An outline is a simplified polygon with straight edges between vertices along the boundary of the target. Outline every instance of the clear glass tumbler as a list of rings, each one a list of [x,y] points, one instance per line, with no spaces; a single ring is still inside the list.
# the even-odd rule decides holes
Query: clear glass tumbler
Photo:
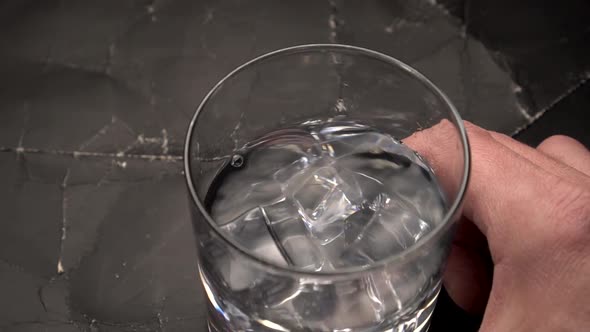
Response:
[[[217,331],[426,331],[440,289],[442,273],[469,176],[469,151],[467,137],[459,114],[446,96],[434,85],[414,69],[387,55],[354,46],[327,44],[297,46],[268,53],[240,66],[216,84],[200,104],[190,125],[185,148],[185,171],[192,204],[193,223],[198,245],[199,273],[209,304],[209,330]],[[228,235],[211,214],[211,190],[229,164],[240,166],[244,161],[238,152],[269,133],[303,123],[328,123],[335,120],[346,123],[361,124],[401,140],[444,121],[453,125],[449,138],[433,149],[442,148],[456,167],[447,171],[441,189],[446,199],[446,208],[441,218],[430,226],[430,231],[404,250],[388,252],[382,258],[371,263],[326,270],[312,270],[289,264],[283,264],[267,259],[247,244]]]

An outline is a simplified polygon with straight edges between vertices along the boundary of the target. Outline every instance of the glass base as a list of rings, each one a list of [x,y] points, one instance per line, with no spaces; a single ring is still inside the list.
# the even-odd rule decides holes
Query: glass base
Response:
[[[346,328],[346,332],[426,332],[429,330],[431,317],[436,304],[436,302],[440,289],[440,285],[426,300],[422,302],[418,309],[411,313],[401,317],[392,319],[373,327],[355,328]],[[308,328],[296,328],[290,329],[266,320],[256,319],[252,319],[244,320],[242,316],[239,323],[234,321],[226,314],[222,314],[212,306],[209,301],[208,332],[223,332],[246,331],[269,332],[302,331],[315,331]],[[342,327],[334,330],[327,330],[323,329],[320,331],[343,331]]]

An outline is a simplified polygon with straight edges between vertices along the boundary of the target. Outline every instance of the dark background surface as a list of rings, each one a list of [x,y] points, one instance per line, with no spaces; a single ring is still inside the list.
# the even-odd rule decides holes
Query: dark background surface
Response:
[[[449,95],[465,118],[487,128],[510,134],[533,146],[550,134],[568,134],[590,146],[590,134],[587,114],[590,107],[590,41],[590,2],[460,0],[280,1],[199,0],[109,1],[52,0],[44,1],[0,0],[0,205],[0,331],[205,331],[204,300],[197,281],[193,238],[182,171],[182,143],[192,112],[209,88],[228,71],[252,57],[274,49],[304,43],[346,43],[375,49],[396,57],[419,69]],[[466,316],[443,293],[435,314],[431,331],[476,330],[480,318]]]

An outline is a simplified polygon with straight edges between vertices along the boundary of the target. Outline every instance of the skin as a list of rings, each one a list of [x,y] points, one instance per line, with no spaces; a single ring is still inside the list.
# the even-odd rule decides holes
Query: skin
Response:
[[[565,136],[551,136],[534,149],[501,134],[488,131],[466,122],[472,155],[472,171],[469,186],[465,197],[463,218],[459,221],[457,234],[453,244],[443,284],[455,302],[469,313],[484,314],[481,331],[590,331],[590,153],[580,142]],[[404,141],[429,160],[444,182],[444,177],[451,178],[458,165],[450,157],[457,153],[446,149],[456,147],[456,129],[448,122],[443,122],[431,128],[417,133]]]

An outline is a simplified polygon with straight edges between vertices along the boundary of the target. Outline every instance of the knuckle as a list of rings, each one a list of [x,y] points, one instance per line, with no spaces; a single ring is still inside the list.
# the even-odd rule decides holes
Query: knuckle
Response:
[[[468,135],[476,137],[482,137],[489,136],[489,132],[486,130],[470,122],[466,121],[464,121],[464,125],[468,134]]]
[[[543,150],[550,150],[561,149],[565,146],[579,145],[580,143],[575,139],[568,136],[562,135],[554,135],[549,137],[544,140],[538,145],[538,149]]]
[[[550,217],[555,220],[557,230],[556,235],[563,236],[572,239],[587,239],[590,235],[590,190],[584,187],[567,183],[562,183],[555,187],[555,192],[554,199],[550,207]]]

